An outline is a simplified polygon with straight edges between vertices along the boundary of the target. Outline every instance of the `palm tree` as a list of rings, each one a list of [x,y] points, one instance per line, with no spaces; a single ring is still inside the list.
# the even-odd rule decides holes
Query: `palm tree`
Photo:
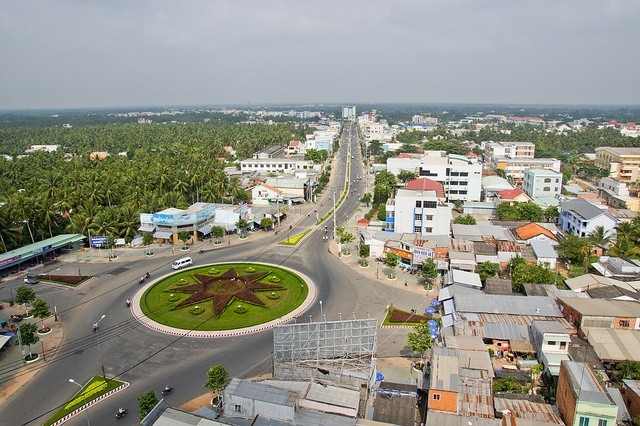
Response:
[[[605,230],[604,226],[597,226],[588,236],[589,241],[593,245],[604,247],[608,246],[611,241],[611,239],[609,235],[609,231]]]
[[[635,258],[640,257],[640,248],[632,242],[629,238],[624,237],[622,238],[618,238],[614,245],[610,246],[608,249],[608,254],[612,256],[625,256]]]
[[[33,217],[34,210],[33,207],[33,200],[27,196],[26,196],[24,192],[19,192],[7,198],[7,204],[11,215],[15,222],[25,223],[27,227],[32,243],[35,243],[30,223]]]
[[[637,233],[635,227],[629,222],[623,222],[618,224],[616,228],[617,234],[617,239],[635,239]]]

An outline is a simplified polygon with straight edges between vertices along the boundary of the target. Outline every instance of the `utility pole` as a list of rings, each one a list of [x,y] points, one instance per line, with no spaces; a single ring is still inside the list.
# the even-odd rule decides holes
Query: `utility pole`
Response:
[[[336,240],[336,195],[335,186],[333,189],[333,237],[334,243]]]

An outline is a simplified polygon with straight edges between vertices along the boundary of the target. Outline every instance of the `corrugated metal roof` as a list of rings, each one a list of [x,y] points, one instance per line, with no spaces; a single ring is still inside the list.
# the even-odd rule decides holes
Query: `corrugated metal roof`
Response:
[[[484,323],[483,325],[484,337],[493,339],[516,340],[529,340],[529,329],[528,325],[511,324],[489,323]]]
[[[545,240],[533,240],[529,242],[531,246],[537,259],[544,258],[548,258],[555,259],[559,258],[554,248],[549,241]]]
[[[581,401],[610,405],[614,405],[604,391],[604,388],[600,385],[592,371],[586,364],[572,361],[562,362],[561,368],[566,368],[572,388]]]
[[[633,330],[605,329],[606,328],[584,328],[588,341],[592,346],[599,358],[604,362],[611,361],[618,362],[626,360],[635,361],[640,361],[640,332]]]
[[[275,388],[262,383],[254,382],[247,380],[242,380],[235,378],[231,382],[237,380],[238,382],[229,393],[232,395],[264,402],[287,406],[294,406],[296,400],[296,396],[295,392]]]
[[[562,317],[562,313],[552,298],[541,296],[526,296],[477,294],[473,297],[454,297],[457,312],[495,313],[496,314],[527,315]]]
[[[494,399],[494,406],[497,412],[501,412],[504,410],[509,410],[514,417],[549,422],[551,423],[564,424],[560,416],[557,406],[548,404],[530,401],[526,399],[504,398],[495,396]]]

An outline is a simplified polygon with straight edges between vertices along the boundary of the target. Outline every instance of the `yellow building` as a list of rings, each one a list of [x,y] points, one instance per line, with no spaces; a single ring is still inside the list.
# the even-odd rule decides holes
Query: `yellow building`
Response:
[[[609,171],[609,176],[623,182],[636,182],[640,177],[640,148],[612,147],[600,147],[595,149],[596,153],[595,166]]]

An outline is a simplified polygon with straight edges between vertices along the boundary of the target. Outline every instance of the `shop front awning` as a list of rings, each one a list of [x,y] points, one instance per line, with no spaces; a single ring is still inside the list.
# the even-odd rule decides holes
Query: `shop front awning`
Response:
[[[171,232],[155,232],[153,235],[154,238],[168,239],[172,237],[173,233]]]
[[[238,229],[235,225],[231,224],[229,224],[225,227],[227,232],[233,232],[237,230]]]
[[[212,227],[212,225],[205,225],[201,227],[197,230],[203,234],[207,234],[211,233]]]
[[[152,232],[155,230],[155,226],[151,225],[143,225],[139,227],[138,230],[144,232]]]

